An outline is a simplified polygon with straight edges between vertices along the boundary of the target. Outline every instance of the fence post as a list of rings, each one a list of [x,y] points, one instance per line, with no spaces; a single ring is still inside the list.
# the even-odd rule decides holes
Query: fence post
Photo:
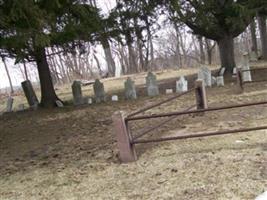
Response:
[[[114,128],[115,133],[116,135],[118,148],[119,150],[119,156],[120,160],[124,163],[136,161],[137,159],[137,157],[134,144],[131,144],[131,136],[128,130],[127,123],[126,125],[125,118],[126,114],[122,111],[118,111],[114,113],[112,117]]]
[[[242,72],[241,69],[237,68],[237,76],[236,74],[237,78],[237,85],[238,89],[237,89],[239,93],[243,93],[244,89],[243,84]]]
[[[201,109],[206,109],[208,108],[206,92],[205,86],[203,80],[199,79],[195,81],[195,89],[196,101],[196,105],[198,110]]]

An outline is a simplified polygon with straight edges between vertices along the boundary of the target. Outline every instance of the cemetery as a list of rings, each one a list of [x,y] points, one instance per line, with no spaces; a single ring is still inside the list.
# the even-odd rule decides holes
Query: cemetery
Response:
[[[126,0],[64,1],[0,0],[0,200],[36,200],[41,199],[54,200],[121,199],[144,200],[148,199],[193,200],[267,200],[267,27],[267,2],[248,0],[240,1],[146,1]]]

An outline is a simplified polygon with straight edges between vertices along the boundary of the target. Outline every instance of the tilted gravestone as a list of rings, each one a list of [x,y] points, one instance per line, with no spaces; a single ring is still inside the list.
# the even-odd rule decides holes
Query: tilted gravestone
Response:
[[[176,91],[177,93],[184,92],[188,91],[188,81],[183,77],[185,76],[181,76],[179,80],[177,81],[176,82]]]
[[[93,85],[95,97],[95,99],[97,103],[104,102],[105,100],[105,92],[103,83],[100,82],[99,79],[96,79],[94,85]]]
[[[137,99],[137,97],[135,85],[134,81],[131,80],[131,78],[127,78],[127,79],[124,84],[125,90],[125,97],[126,99],[131,100]]]
[[[21,84],[25,95],[28,103],[30,107],[37,108],[39,103],[38,99],[35,93],[32,85],[30,81],[28,80],[25,81],[21,83]]]
[[[147,92],[148,96],[152,96],[151,97],[159,95],[159,90],[156,77],[152,72],[149,72],[146,78],[146,82]]]
[[[64,107],[64,103],[63,105],[62,101],[58,100],[55,101],[57,102],[55,102],[57,107],[62,108]]]
[[[219,76],[224,76],[224,74],[226,70],[226,68],[224,67],[220,69]]]
[[[249,57],[247,53],[245,54],[243,54],[242,65],[242,80],[245,82],[251,82],[252,80],[250,68],[249,63]]]
[[[201,67],[199,72],[198,73],[198,79],[200,79],[204,81],[205,86],[211,87],[212,85],[212,81],[211,72],[209,68],[205,67]]]
[[[10,95],[7,100],[6,111],[7,112],[12,112],[13,104],[14,100]]]
[[[73,101],[74,105],[82,105],[84,103],[83,98],[81,86],[81,82],[79,81],[74,81],[72,85],[72,87]]]
[[[217,86],[224,86],[224,77],[223,76],[219,76],[216,78]]]
[[[120,100],[119,99],[118,95],[112,95],[111,100],[116,102]]]

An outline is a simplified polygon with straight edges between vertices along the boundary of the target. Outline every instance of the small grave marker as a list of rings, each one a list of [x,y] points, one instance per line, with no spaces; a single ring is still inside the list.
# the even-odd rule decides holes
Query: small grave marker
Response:
[[[137,99],[137,97],[135,85],[134,81],[131,80],[131,78],[127,78],[127,79],[124,84],[125,96],[126,99],[131,100]]]

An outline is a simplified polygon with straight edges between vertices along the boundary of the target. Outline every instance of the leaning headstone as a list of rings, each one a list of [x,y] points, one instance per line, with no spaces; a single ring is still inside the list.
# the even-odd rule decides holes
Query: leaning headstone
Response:
[[[117,102],[119,99],[117,95],[113,95],[111,98],[111,100]]]
[[[152,72],[149,72],[146,78],[146,82],[147,92],[148,96],[155,96],[159,95],[159,90],[156,77]]]
[[[7,103],[6,112],[12,112],[13,104],[14,100],[10,95],[7,100]]]
[[[127,78],[127,79],[124,84],[125,90],[125,98],[131,100],[136,99],[137,97],[135,86],[134,80],[133,82],[131,79],[132,78]]]
[[[64,104],[59,100],[57,100],[56,103],[57,107],[62,108],[64,107]]]
[[[219,76],[224,76],[224,75],[226,68],[224,67],[220,69]]]
[[[250,68],[249,63],[249,58],[247,53],[245,53],[244,55],[243,53],[242,66],[242,80],[245,82],[250,82],[252,81]]]
[[[38,99],[35,93],[32,85],[30,81],[28,80],[25,81],[21,83],[21,84],[25,95],[28,103],[30,107],[35,108],[37,108],[39,103]]]
[[[93,85],[95,97],[97,103],[104,102],[105,100],[105,94],[103,82],[102,84],[99,80],[100,79],[96,79],[94,85]]]
[[[74,81],[72,85],[72,87],[73,101],[74,105],[82,105],[84,101],[83,102],[83,98],[81,86],[81,82],[79,81]]]
[[[181,92],[185,92],[188,91],[188,81],[183,77],[185,76],[181,76],[179,80],[177,81],[176,82],[176,91],[177,93]]]
[[[224,77],[223,76],[219,76],[216,78],[217,86],[224,86]]]
[[[173,94],[173,89],[166,89],[166,94]]]
[[[202,79],[204,82],[205,86],[210,86],[208,87],[212,86],[212,82],[211,73],[210,69],[206,67],[201,67],[199,72],[198,73],[198,79]]]

